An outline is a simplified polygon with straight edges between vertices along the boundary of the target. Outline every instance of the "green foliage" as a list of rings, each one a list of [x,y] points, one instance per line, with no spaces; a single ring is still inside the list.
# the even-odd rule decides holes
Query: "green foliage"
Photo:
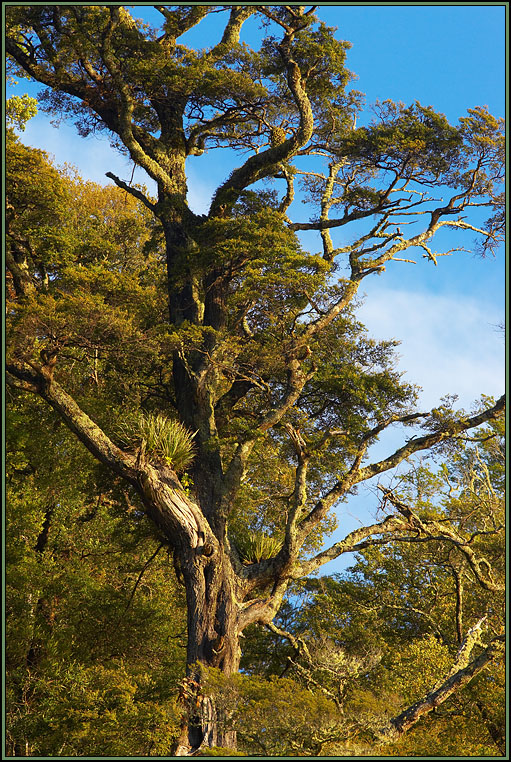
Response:
[[[148,453],[162,458],[177,472],[185,470],[193,460],[194,454],[193,434],[188,431],[179,421],[167,418],[161,414],[147,413],[140,411],[118,424],[118,434],[125,445],[129,447],[135,447],[143,442]]]
[[[199,753],[195,755],[201,757],[225,757],[246,756],[245,752],[237,751],[231,749],[219,747],[211,747],[203,749]]]
[[[493,251],[503,233],[504,125],[484,108],[473,109],[455,126],[428,105],[378,102],[373,123],[355,130],[362,94],[348,90],[347,44],[303,6],[158,6],[162,27],[153,29],[119,6],[11,6],[7,8],[10,65],[49,85],[40,103],[57,118],[72,116],[83,137],[102,129],[159,185],[156,200],[141,186],[102,187],[83,181],[71,167],[55,167],[45,152],[23,146],[11,128],[8,133],[7,202],[7,340],[14,385],[9,393],[7,593],[8,741],[11,755],[167,756],[181,729],[176,690],[185,669],[185,624],[202,615],[203,634],[188,643],[188,655],[227,625],[228,596],[242,616],[276,611],[283,589],[336,526],[333,502],[349,499],[369,447],[387,422],[415,412],[416,392],[396,371],[395,341],[374,342],[354,316],[358,284],[408,246],[398,225],[427,220],[426,241],[438,222],[482,232],[482,251]],[[485,613],[488,635],[503,632],[502,608],[504,481],[499,424],[491,424],[482,442],[465,447],[460,439],[441,449],[446,463],[413,465],[399,480],[393,495],[413,510],[418,530],[363,537],[354,566],[345,575],[294,584],[277,620],[291,638],[247,628],[242,675],[210,670],[199,698],[214,698],[226,730],[237,730],[243,754],[364,756],[378,752],[378,731],[395,715],[449,672],[464,632]],[[46,365],[40,393],[52,373],[82,411],[129,449],[145,451],[164,478],[164,462],[183,474],[181,498],[190,494],[218,541],[221,563],[191,576],[196,555],[173,521],[151,524],[144,513],[151,499],[129,473],[124,480],[97,463],[41,399],[22,396],[43,361]],[[494,754],[502,732],[502,664],[495,663],[390,751],[412,756],[436,750]],[[214,196],[209,216],[195,215],[187,206],[186,158],[226,145],[244,159]],[[198,51],[178,42],[186,31],[213,13],[229,14],[222,38]],[[423,424],[428,433],[452,434],[454,422],[467,417],[446,397]],[[188,610],[172,571],[170,548],[185,554],[189,606],[192,581],[208,607]],[[297,178],[321,213],[309,223],[293,223],[288,217]],[[264,22],[259,47],[254,51],[237,39],[240,25],[251,13]],[[26,95],[8,104],[8,119],[21,130],[35,106]],[[465,223],[462,212],[475,205],[492,209],[485,231]],[[329,228],[371,220],[365,233],[342,233],[343,245],[334,250]],[[305,252],[296,231],[309,228],[321,233],[323,254]],[[227,532],[247,569],[236,577],[222,544]],[[428,193],[455,188],[447,206],[431,210]],[[273,580],[256,566],[277,555]],[[300,547],[280,549],[312,524]],[[330,176],[310,165],[310,157],[324,157]]]
[[[428,755],[433,740],[439,755],[459,754],[499,756],[504,738],[503,663],[494,662],[463,691],[456,694],[391,746],[378,747],[374,736],[393,717],[424,696],[448,677],[464,633],[486,613],[487,622],[482,644],[504,631],[504,592],[486,590],[477,582],[462,551],[454,543],[446,545],[433,536],[428,543],[395,543],[367,549],[357,555],[356,563],[344,574],[305,581],[291,590],[288,602],[281,608],[277,624],[305,641],[310,659],[296,653],[287,640],[265,631],[253,631],[242,662],[243,671],[271,677],[285,673],[315,691],[327,689],[342,708],[344,721],[350,729],[344,733],[359,740],[358,754]],[[434,468],[425,463],[401,478],[400,498],[425,521],[434,520],[455,526],[459,532],[466,535],[477,556],[486,559],[489,576],[497,584],[504,580],[503,512],[505,488],[502,479],[504,465],[503,422],[497,422],[481,433],[476,443],[458,442],[456,451],[448,447],[445,461]],[[331,747],[330,753],[347,753],[342,741]],[[456,594],[461,581],[461,599]]]
[[[252,531],[248,531],[243,535],[236,534],[234,542],[244,564],[248,564],[257,563],[263,560],[272,558],[278,553],[282,546],[282,540],[275,536],[270,536],[262,532]]]
[[[9,160],[6,170],[6,186],[8,242],[13,244],[16,250],[24,250],[25,254],[31,257],[32,267],[40,277],[44,277],[47,269],[51,271],[53,265],[66,259],[68,241],[66,220],[67,216],[66,209],[70,200],[65,178],[51,163],[46,152],[24,146],[13,134],[9,140]]]
[[[24,686],[24,690],[30,690],[32,707],[38,711],[12,724],[11,734],[29,738],[30,756],[51,755],[82,756],[87,749],[90,754],[116,756],[130,756],[136,753],[143,755],[165,755],[173,739],[173,732],[179,720],[179,711],[173,699],[168,697],[163,701],[156,696],[154,676],[147,673],[133,674],[133,669],[127,670],[122,663],[113,661],[108,667],[97,665],[86,667],[80,664],[54,665],[52,671]]]
[[[21,131],[24,131],[27,122],[37,114],[37,100],[26,94],[20,96],[11,96],[6,102],[6,116],[7,124],[15,127]]]
[[[296,34],[290,47],[293,56],[302,70],[307,73],[307,88],[315,118],[315,133],[322,138],[345,130],[351,122],[353,111],[359,108],[362,94],[356,91],[346,92],[347,85],[354,76],[346,67],[346,54],[352,44],[335,38],[336,29],[321,22],[314,28],[315,16],[310,16],[304,21],[304,27]],[[276,38],[270,35],[262,43],[260,65],[268,80],[275,83],[278,101],[272,103],[273,109],[272,117],[280,120],[293,114],[293,106],[286,83],[286,76],[283,61],[276,49]],[[273,10],[278,18],[279,14],[278,6]],[[286,11],[282,10],[281,16],[286,17]]]
[[[7,195],[9,207],[7,247],[32,284],[32,291],[19,298],[17,280],[8,278],[10,306],[7,329],[10,359],[31,358],[38,363],[42,350],[59,352],[60,378],[97,420],[103,422],[102,410],[107,399],[110,406],[137,408],[142,398],[133,399],[133,391],[138,380],[152,381],[151,373],[159,376],[161,367],[168,364],[168,355],[160,355],[165,334],[160,327],[165,306],[163,267],[158,249],[146,253],[144,247],[151,234],[147,210],[130,196],[111,186],[103,188],[93,183],[84,183],[71,168],[57,169],[44,153],[15,141],[10,145],[7,175]],[[105,421],[112,425],[111,415]]]
[[[340,141],[338,151],[347,151],[352,159],[367,166],[383,168],[387,170],[404,171],[405,176],[423,181],[434,181],[447,174],[453,166],[458,165],[462,144],[462,137],[457,129],[449,124],[445,116],[437,113],[430,107],[424,107],[418,101],[408,108],[402,103],[397,104],[389,100],[376,104],[377,117],[368,128],[362,127]]]
[[[244,194],[231,219],[206,221],[201,225],[198,239],[201,255],[198,261],[202,264],[229,265],[235,274],[230,283],[229,294],[229,305],[233,320],[240,314],[244,314],[251,329],[261,334],[261,339],[269,339],[272,331],[282,330],[282,323],[289,325],[303,309],[306,303],[304,293],[316,291],[323,282],[329,268],[323,259],[303,251],[296,236],[288,227],[282,214],[267,206],[262,209],[256,207],[266,200],[264,196]]]
[[[227,677],[218,670],[209,669],[204,686],[226,713],[228,727],[236,729],[238,733],[239,745],[246,755],[299,756],[309,756],[322,753],[327,744],[343,734],[343,720],[334,703],[320,694],[316,695],[288,678],[266,680],[257,676],[234,675]]]
[[[7,694],[6,733],[8,754],[36,756],[131,755],[166,755],[179,731],[179,709],[176,703],[177,687],[184,670],[184,601],[167,556],[134,495],[124,493],[38,398],[10,398],[7,414],[9,441],[6,462],[7,492],[6,531],[6,690]]]
[[[152,559],[160,542],[135,496],[120,489],[38,399],[24,399],[15,391],[9,396],[8,509],[7,575],[8,696],[7,736],[9,749],[17,755],[101,754],[122,755],[167,754],[180,728],[176,688],[184,669],[182,602],[169,559],[161,552]],[[151,365],[159,350],[147,333],[159,299],[157,254],[145,255],[142,249],[148,235],[146,212],[119,190],[83,182],[72,170],[54,168],[44,152],[25,147],[14,138],[9,147],[8,198],[14,209],[9,219],[8,245],[19,262],[25,261],[39,292],[21,298],[11,289],[8,332],[11,358],[32,357],[38,362],[42,350],[62,349],[59,364],[61,379],[95,419],[108,430],[121,414],[141,364],[141,353]]]

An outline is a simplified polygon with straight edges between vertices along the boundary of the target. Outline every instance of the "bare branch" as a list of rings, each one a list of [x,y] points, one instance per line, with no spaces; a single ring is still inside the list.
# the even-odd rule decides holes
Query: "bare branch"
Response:
[[[106,172],[105,176],[113,180],[117,186],[129,193],[144,204],[151,211],[156,214],[157,213],[157,209],[156,205],[149,201],[149,199],[139,190],[131,186],[125,182],[120,179],[115,175],[111,172]]]
[[[365,467],[360,466],[366,451],[369,439],[375,436],[378,431],[393,422],[392,418],[381,424],[366,434],[362,441],[352,466],[345,476],[336,483],[327,494],[320,499],[300,525],[300,535],[303,541],[325,516],[331,506],[354,486],[396,466],[416,452],[429,449],[436,444],[455,437],[461,432],[502,416],[505,409],[505,395],[503,395],[494,406],[472,417],[456,421],[450,422],[448,427],[444,430],[428,434],[422,437],[412,438],[403,446],[386,459]],[[346,549],[344,541],[315,557],[313,569],[345,552],[353,551],[352,542]],[[367,535],[362,534],[373,527],[355,530],[362,533],[359,539],[364,539]],[[422,413],[404,417],[402,421],[412,420],[414,416],[423,417]],[[485,584],[493,584],[486,580]],[[376,533],[372,530],[369,534]],[[470,554],[471,550],[466,551]],[[358,537],[355,542],[359,541]]]
[[[405,505],[394,496],[390,490],[378,484],[379,489],[384,493],[386,499],[423,534],[431,539],[446,541],[458,548],[468,562],[479,584],[487,590],[494,592],[504,591],[505,587],[493,581],[491,566],[485,558],[479,558],[471,546],[473,540],[479,533],[475,533],[467,540],[452,526],[433,520],[423,521],[413,512],[409,506]]]
[[[311,573],[324,564],[337,558],[344,553],[354,552],[362,548],[362,541],[383,535],[389,535],[382,541],[387,542],[395,538],[395,534],[410,529],[410,524],[400,517],[394,516],[389,516],[382,522],[357,529],[348,534],[342,541],[336,543],[326,550],[322,551],[311,559],[294,565],[292,575],[292,579],[298,579]],[[328,509],[320,502],[316,506],[313,512],[299,526],[299,538],[302,543],[313,528],[317,525],[317,521],[324,517]],[[373,543],[369,541],[364,547]]]
[[[425,245],[425,243],[420,243],[419,246],[427,253],[423,257],[428,259],[433,262],[436,267],[437,265],[437,257],[442,256],[447,256],[451,254],[456,251],[462,251],[467,252],[466,248],[460,247],[452,248],[445,252],[432,252],[430,248]]]
[[[164,543],[160,543],[156,550],[149,558],[144,564],[138,576],[129,598],[124,610],[124,614],[128,610],[132,602],[137,589],[140,583],[145,572],[149,566],[159,553],[162,548],[164,547]],[[119,620],[118,623],[119,625],[121,620]]]
[[[401,735],[412,727],[424,716],[443,703],[456,691],[469,682],[480,672],[493,661],[502,656],[504,648],[504,636],[500,636],[494,639],[477,658],[470,662],[467,661],[473,649],[479,639],[479,631],[482,623],[481,619],[468,633],[459,651],[452,669],[442,683],[436,687],[423,698],[392,719],[387,727],[380,730],[378,734],[379,741],[385,743],[393,742]]]
[[[310,456],[307,452],[305,443],[299,432],[290,424],[286,424],[286,428],[289,433],[294,445],[298,460],[295,476],[295,482],[292,505],[288,513],[285,530],[284,548],[289,555],[290,561],[296,558],[299,547],[297,540],[297,533],[296,529],[297,523],[305,508],[307,500],[307,478],[308,464]]]
[[[350,482],[350,487],[357,483],[364,481],[391,468],[395,467],[405,459],[416,452],[429,449],[434,445],[454,437],[462,432],[480,425],[488,421],[501,417],[505,411],[505,395],[503,395],[494,406],[474,416],[456,421],[451,422],[446,430],[431,433],[421,437],[411,439],[403,446],[386,459],[359,469],[349,475],[345,483]]]
[[[284,163],[281,168],[282,174],[286,181],[286,193],[279,206],[279,210],[282,214],[286,214],[285,213],[293,201],[295,196],[294,187],[294,179],[293,174]]]
[[[265,626],[272,632],[280,637],[287,639],[295,651],[296,656],[302,656],[309,668],[305,668],[291,657],[288,657],[288,665],[287,669],[292,666],[304,677],[308,685],[312,685],[321,692],[340,706],[339,695],[330,690],[312,677],[311,670],[318,667],[314,663],[306,643],[303,639],[298,636],[296,637],[291,633],[280,628],[273,624],[273,622],[269,622]],[[323,666],[320,668],[338,677],[337,673],[333,670]]]

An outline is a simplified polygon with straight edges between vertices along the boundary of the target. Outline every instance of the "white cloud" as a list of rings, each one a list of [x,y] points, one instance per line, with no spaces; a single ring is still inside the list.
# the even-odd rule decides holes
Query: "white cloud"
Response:
[[[28,122],[25,132],[21,136],[22,142],[37,148],[42,148],[55,158],[56,163],[60,165],[68,163],[76,167],[82,178],[103,185],[110,183],[109,179],[105,177],[106,172],[112,172],[122,179],[129,181],[133,168],[133,164],[128,157],[124,156],[114,149],[105,135],[91,136],[85,139],[79,136],[75,127],[64,122],[58,127],[53,126],[42,116],[38,116]],[[145,184],[152,190],[153,183],[142,169],[137,168],[133,182]]]
[[[505,388],[505,345],[502,333],[495,327],[504,320],[498,304],[453,294],[448,295],[425,291],[390,288],[377,283],[357,312],[357,316],[366,326],[370,336],[379,339],[396,339],[402,341],[397,351],[400,357],[399,369],[405,373],[404,380],[420,385],[423,389],[420,396],[419,409],[426,411],[436,406],[444,394],[455,393],[460,396],[455,406],[471,410],[472,404],[485,394],[499,398]],[[337,506],[338,528],[325,542],[324,548],[343,539],[352,531],[376,521],[379,498],[376,482],[391,480],[396,469],[359,485],[359,492]],[[395,425],[386,430],[368,452],[368,462],[376,462],[387,457],[403,445],[414,431]],[[350,553],[340,557],[321,568],[320,574],[331,574],[342,571],[354,563],[354,555]],[[407,470],[404,463],[400,470]]]
[[[426,292],[390,289],[384,287],[373,292],[359,309],[357,314],[375,339],[396,339],[402,342],[397,352],[400,356],[399,369],[405,372],[404,380],[422,386],[421,404],[430,407],[437,405],[442,396],[453,393],[459,395],[459,405],[467,408],[483,394],[499,397],[504,392],[505,376],[504,368],[505,348],[502,334],[496,327],[503,319],[497,305],[475,301],[457,294],[449,296]]]

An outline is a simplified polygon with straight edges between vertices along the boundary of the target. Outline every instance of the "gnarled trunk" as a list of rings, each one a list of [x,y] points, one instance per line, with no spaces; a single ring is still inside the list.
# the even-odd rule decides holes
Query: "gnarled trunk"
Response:
[[[202,690],[202,666],[219,668],[226,676],[238,672],[240,658],[238,612],[236,593],[236,580],[228,559],[221,551],[207,558],[194,561],[188,553],[179,560],[186,590],[188,615],[187,674],[183,683],[181,696],[184,706],[184,715],[181,734],[174,752],[174,756],[186,756],[196,753],[199,748],[216,746],[236,750],[236,733],[228,727],[228,717],[216,705],[213,697],[204,694]]]

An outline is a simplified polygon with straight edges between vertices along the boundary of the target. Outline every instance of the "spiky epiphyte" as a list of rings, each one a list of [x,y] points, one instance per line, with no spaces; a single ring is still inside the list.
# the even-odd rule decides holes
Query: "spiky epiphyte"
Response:
[[[145,452],[162,458],[177,472],[185,470],[190,464],[194,456],[193,434],[178,421],[169,418],[159,413],[146,413],[141,411],[123,422],[119,429],[119,434],[123,444],[129,447],[136,446],[145,441]]]
[[[278,553],[282,546],[282,540],[277,537],[271,537],[260,531],[251,531],[241,536],[234,537],[234,543],[244,564],[258,563],[260,561],[274,557]]]

